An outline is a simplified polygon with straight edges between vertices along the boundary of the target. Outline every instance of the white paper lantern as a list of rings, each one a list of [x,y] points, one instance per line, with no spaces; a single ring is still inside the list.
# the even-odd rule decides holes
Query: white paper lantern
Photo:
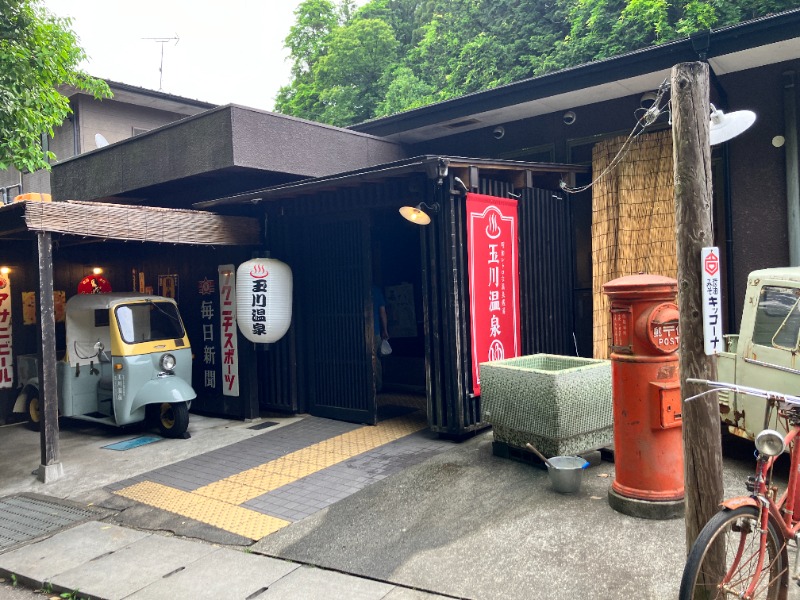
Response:
[[[247,261],[238,267],[236,277],[236,291],[237,323],[242,334],[250,341],[257,343],[274,343],[283,337],[291,324],[292,300],[292,275],[290,267],[279,260],[266,258],[257,258]]]

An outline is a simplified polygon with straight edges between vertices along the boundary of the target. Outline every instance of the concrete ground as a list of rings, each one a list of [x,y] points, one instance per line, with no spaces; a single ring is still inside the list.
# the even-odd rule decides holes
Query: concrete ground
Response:
[[[289,418],[266,430],[252,430],[251,424],[193,417],[191,440],[166,440],[117,454],[101,447],[136,434],[66,424],[62,437],[62,456],[66,478],[44,487],[29,474],[38,467],[38,438],[20,426],[0,428],[0,498],[20,492],[34,492],[106,509],[96,528],[89,522],[57,534],[35,547],[58,555],[79,538],[107,545],[110,538],[133,531],[141,562],[158,551],[182,556],[180,569],[214,578],[236,573],[240,562],[258,560],[258,570],[274,574],[271,580],[260,587],[258,598],[310,598],[319,593],[321,598],[387,598],[556,599],[675,598],[685,557],[684,520],[648,521],[619,514],[608,506],[607,493],[614,474],[613,463],[600,462],[585,470],[581,492],[569,496],[552,491],[546,472],[531,465],[493,456],[490,431],[458,444],[446,442],[443,449],[257,541],[227,537],[215,528],[195,523],[170,512],[121,500],[110,491],[116,483],[193,456],[196,462],[212,452],[260,435],[269,436],[303,417]],[[743,480],[752,468],[752,444],[730,443],[726,452],[724,480],[727,495],[744,493]],[[157,577],[146,578],[144,570],[132,570],[116,592],[95,597],[158,597]],[[94,585],[99,566],[94,557],[65,571],[62,582],[86,591]],[[0,570],[15,572],[9,565],[26,565],[24,548],[0,554]],[[209,597],[210,588],[181,588],[193,595],[176,597]],[[170,550],[177,541],[189,546]]]

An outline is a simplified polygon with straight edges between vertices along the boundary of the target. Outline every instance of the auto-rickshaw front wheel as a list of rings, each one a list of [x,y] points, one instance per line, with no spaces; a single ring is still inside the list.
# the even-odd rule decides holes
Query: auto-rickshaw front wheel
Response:
[[[189,419],[189,415],[187,403],[182,402],[180,403],[164,403],[152,405],[157,421],[159,432],[162,436],[172,438],[182,438],[188,427]]]
[[[25,412],[28,418],[27,427],[31,430],[36,432],[40,431],[41,419],[39,395],[39,391],[33,385],[28,385],[24,390],[26,395],[25,408]]]

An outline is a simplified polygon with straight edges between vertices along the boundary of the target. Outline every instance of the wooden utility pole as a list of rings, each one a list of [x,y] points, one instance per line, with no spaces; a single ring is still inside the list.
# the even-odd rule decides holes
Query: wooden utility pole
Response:
[[[37,473],[38,479],[46,484],[63,477],[63,469],[60,459],[57,386],[55,324],[53,290],[52,238],[50,232],[38,232],[39,284],[39,316],[38,323],[41,347],[39,370],[39,394],[41,463]]]
[[[710,117],[708,64],[697,62],[678,64],[672,68],[671,89],[677,255],[678,259],[678,300],[680,315],[680,375],[682,395],[682,419],[684,450],[685,516],[687,553],[704,525],[717,511],[723,496],[722,461],[719,406],[714,394],[686,403],[685,398],[704,390],[698,386],[686,383],[687,378],[716,379],[716,358],[704,354],[701,277],[701,248],[713,245],[712,218],[711,159],[709,137]]]

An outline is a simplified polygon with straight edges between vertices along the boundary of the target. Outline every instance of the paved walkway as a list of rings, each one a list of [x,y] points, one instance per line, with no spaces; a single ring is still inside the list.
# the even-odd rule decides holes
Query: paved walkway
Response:
[[[261,434],[104,486],[113,495],[97,507],[87,507],[79,502],[24,494],[0,500],[8,518],[0,520],[0,548],[11,548],[0,556],[0,575],[13,575],[24,585],[61,592],[78,591],[78,597],[102,599],[224,598],[249,600],[273,598],[395,600],[416,600],[451,597],[254,553],[247,546],[253,542],[324,509],[370,485],[454,446],[427,431],[424,415],[409,408],[400,408],[402,415],[382,421],[374,427],[309,417],[270,430],[268,422],[259,424]],[[188,521],[208,526],[190,530],[202,540],[192,540],[145,531],[149,529],[179,530]],[[238,547],[209,543],[217,538]],[[123,521],[135,528],[116,525],[113,520]],[[233,534],[220,537],[214,530]],[[141,447],[125,452],[144,452]]]
[[[459,444],[437,440],[410,413],[371,428],[305,416],[279,426],[222,424],[193,432],[192,447],[182,441],[166,440],[124,452],[109,452],[107,432],[71,455],[66,480],[60,486],[36,488],[40,494],[82,485],[83,473],[106,476],[100,487],[58,498],[15,496],[0,497],[0,523],[12,513],[29,529],[35,503],[38,517],[51,527],[4,543],[0,529],[0,577],[12,573],[35,588],[49,582],[55,590],[103,600],[130,598],[353,599],[421,600],[431,598],[468,598],[472,600],[674,599],[685,559],[683,520],[649,521],[615,513],[605,499],[615,466],[602,461],[585,470],[582,491],[568,496],[554,492],[544,469],[494,456],[490,431]],[[744,443],[739,457],[726,454],[724,481],[727,495],[743,493],[743,480],[752,470],[752,445]],[[156,468],[159,457],[192,448],[195,454]],[[265,523],[276,530],[253,543]],[[137,469],[118,476],[128,462],[137,462]],[[796,598],[800,589],[792,586],[790,598]]]
[[[424,415],[412,412],[380,422],[377,426],[366,426],[310,417],[277,430],[108,486],[116,495],[198,521],[251,540],[257,540],[333,504],[369,485],[452,446],[428,433]]]
[[[449,597],[425,593],[400,586],[227,548],[139,531],[95,521],[89,521],[44,540],[0,555],[0,572],[7,575],[13,572],[22,584],[35,588],[49,589],[56,593],[77,592],[75,597],[108,600],[220,599],[233,600],[301,599],[306,600],[422,600]]]

